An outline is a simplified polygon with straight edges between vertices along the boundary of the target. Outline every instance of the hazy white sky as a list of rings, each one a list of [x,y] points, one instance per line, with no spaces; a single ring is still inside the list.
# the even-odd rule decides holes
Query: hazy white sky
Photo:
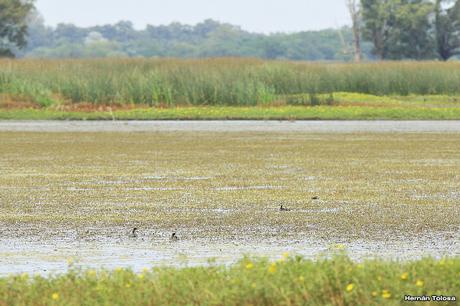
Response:
[[[112,23],[122,20],[129,20],[133,22],[136,28],[142,28],[147,24],[157,25],[162,24],[168,24],[175,21],[188,24],[195,24],[208,18],[241,26],[246,30],[258,32],[289,32],[305,30],[313,30],[341,26],[349,23],[344,0],[37,0],[36,5],[45,18],[47,24],[52,25],[62,22],[69,22],[82,26]]]

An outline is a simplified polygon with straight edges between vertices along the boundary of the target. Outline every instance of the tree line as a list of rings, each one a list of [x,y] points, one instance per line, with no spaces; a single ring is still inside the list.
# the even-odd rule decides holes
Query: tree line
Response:
[[[120,57],[168,57],[191,58],[218,57],[228,56],[243,57],[256,57],[268,59],[343,61],[350,60],[353,55],[351,31],[348,27],[318,31],[309,31],[289,34],[279,33],[268,35],[248,32],[237,26],[208,19],[193,26],[178,23],[156,26],[148,25],[142,30],[135,29],[130,21],[121,21],[115,24],[83,28],[70,24],[60,24],[53,28],[45,25],[41,17],[36,15],[30,23],[27,47],[17,52],[18,56],[51,58]],[[364,48],[370,57],[371,45]]]
[[[70,58],[127,56],[134,57],[211,57],[228,56],[257,57],[271,59],[343,61],[369,59],[397,60],[402,59],[440,59],[445,60],[460,55],[460,0],[346,0],[352,21],[351,27],[292,33],[261,34],[248,32],[237,26],[208,19],[193,26],[177,23],[158,26],[148,25],[142,30],[135,29],[130,21],[121,21],[115,24],[83,28],[70,24],[60,24],[55,27],[47,26],[39,13],[34,7],[33,0],[0,0],[0,56],[36,57],[45,58]]]

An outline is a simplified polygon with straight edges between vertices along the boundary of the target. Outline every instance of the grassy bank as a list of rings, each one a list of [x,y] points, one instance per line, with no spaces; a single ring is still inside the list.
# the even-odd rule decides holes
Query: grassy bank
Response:
[[[219,120],[232,119],[297,120],[332,119],[355,120],[375,119],[438,120],[445,120],[460,119],[460,97],[442,95],[420,96],[415,95],[407,96],[386,96],[382,97],[373,95],[339,92],[338,93],[317,95],[315,99],[317,105],[311,106],[300,105],[310,101],[310,95],[293,95],[288,97],[293,105],[245,106],[190,106],[150,107],[146,105],[96,105],[85,103],[58,105],[43,107],[17,103],[0,105],[0,119],[34,120],[59,120],[63,119],[84,120],[184,120],[188,119],[195,120],[215,119]]]
[[[156,109],[157,108],[113,111],[96,111],[92,112],[64,111],[49,109],[30,109],[0,110],[0,119],[23,120],[226,120],[230,119],[237,120],[331,120],[371,120],[375,119],[390,120],[460,120],[460,108],[429,108],[425,107],[413,108],[391,107],[387,108],[375,107],[333,107],[321,106],[308,108],[296,106],[272,107],[223,107],[196,107]]]
[[[339,92],[351,92],[378,95],[456,95],[460,94],[460,63],[416,62],[393,62],[353,64],[331,64],[226,58],[222,59],[187,60],[167,59],[109,59],[85,60],[0,60],[0,93],[4,99],[15,101],[26,101],[45,106],[67,103],[87,102],[97,104],[139,104],[152,106],[207,105],[247,106],[280,104],[295,105],[317,105],[321,103],[318,95]],[[306,95],[300,99],[295,95]]]
[[[0,279],[0,305],[400,305],[405,295],[440,295],[451,296],[460,293],[460,258],[439,260],[427,259],[411,262],[367,261],[363,263],[356,263],[344,256],[314,261],[284,256],[279,261],[271,262],[263,259],[255,260],[247,258],[230,267],[214,266],[175,269],[171,268],[146,269],[138,275],[129,270],[101,271],[90,270],[82,271],[74,269],[67,274],[46,278],[39,276],[18,275]]]

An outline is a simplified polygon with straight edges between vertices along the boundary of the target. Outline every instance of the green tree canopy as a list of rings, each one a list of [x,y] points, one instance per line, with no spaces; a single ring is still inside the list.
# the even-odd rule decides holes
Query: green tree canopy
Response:
[[[13,49],[18,48],[22,48],[26,45],[27,23],[27,18],[29,14],[34,8],[33,1],[31,0],[0,0],[0,56],[13,56]]]
[[[435,25],[437,49],[439,56],[442,60],[447,60],[452,56],[460,54],[460,0],[453,1],[449,0],[436,0],[435,5]]]
[[[238,26],[209,19],[195,25],[189,25],[178,23],[156,26],[148,25],[143,29],[135,29],[130,21],[121,21],[117,23],[82,28],[71,24],[59,24],[54,27],[46,26],[43,19],[38,13],[29,15],[29,31],[27,47],[17,52],[17,56],[48,58],[76,58],[122,56],[142,57],[168,57],[195,58],[229,56],[242,57],[256,57],[272,59],[350,61],[353,57],[351,47],[353,43],[353,36],[349,27],[292,33],[281,33],[265,34],[248,32]],[[363,44],[363,53],[365,58],[370,58],[370,44]]]
[[[431,17],[433,12],[433,2],[426,0],[362,0],[361,3],[364,28],[363,30],[364,38],[372,42],[374,46],[373,52],[381,59],[424,59],[433,57],[435,42],[433,38]]]

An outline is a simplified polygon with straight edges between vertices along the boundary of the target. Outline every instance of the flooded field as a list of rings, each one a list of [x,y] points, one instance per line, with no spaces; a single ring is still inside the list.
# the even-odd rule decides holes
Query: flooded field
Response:
[[[205,264],[211,259],[228,264],[246,254],[277,257],[286,251],[313,257],[344,247],[353,258],[376,257],[409,259],[424,256],[460,255],[460,123],[452,121],[419,123],[365,122],[345,123],[341,128],[338,122],[309,123],[247,122],[206,123],[202,122],[110,123],[0,122],[0,274],[27,272],[49,273],[66,271],[69,258],[73,265],[110,268],[128,266],[138,270],[151,265]],[[177,232],[180,241],[170,241],[171,232]],[[137,237],[129,237],[133,227],[139,228]],[[279,211],[281,204],[290,211]]]

